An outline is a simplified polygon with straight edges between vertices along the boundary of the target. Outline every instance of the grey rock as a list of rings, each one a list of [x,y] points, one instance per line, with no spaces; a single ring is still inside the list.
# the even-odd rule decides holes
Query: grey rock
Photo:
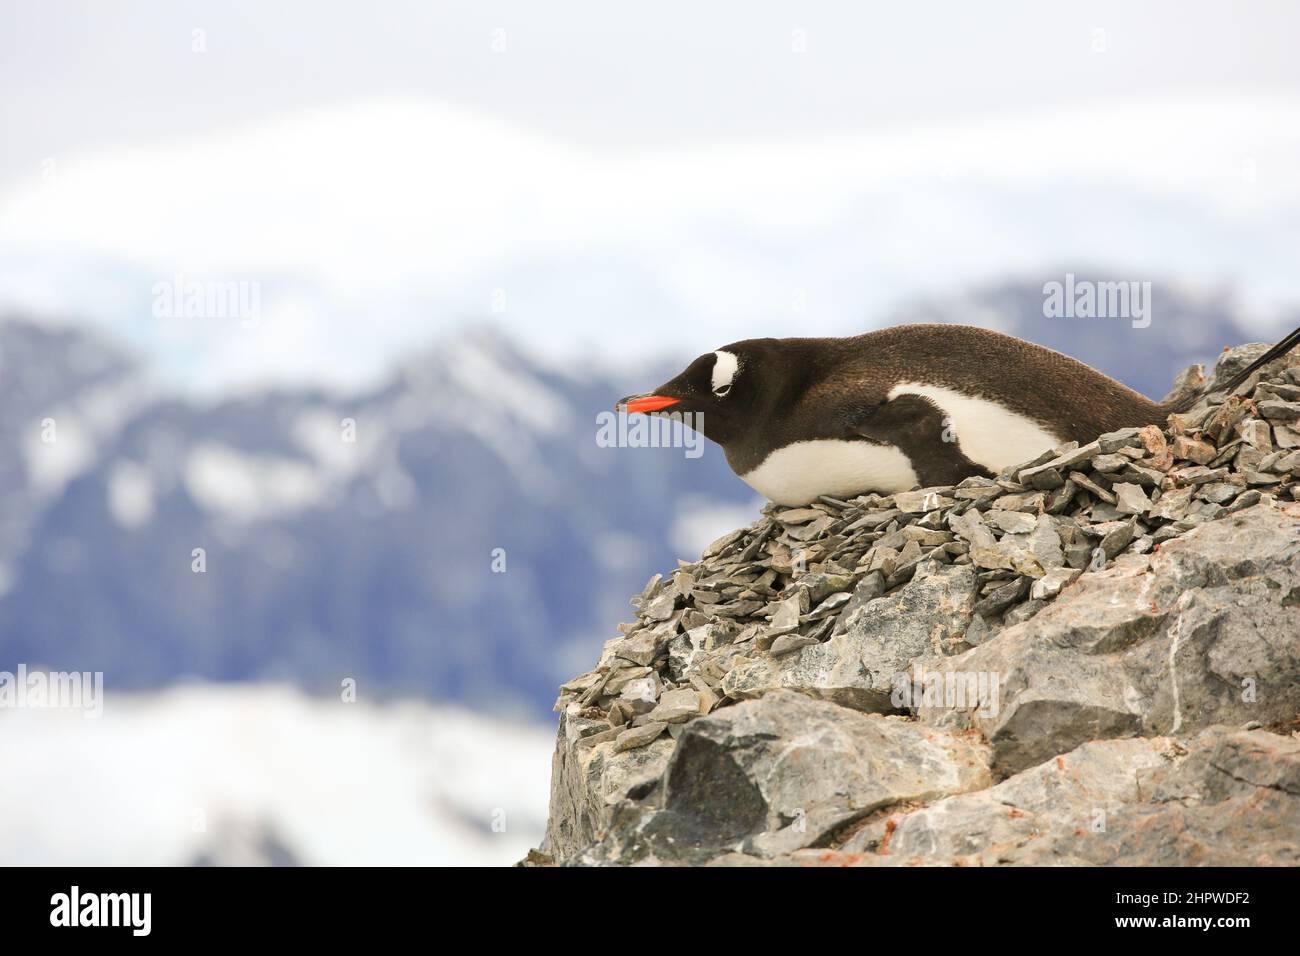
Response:
[[[922,489],[918,491],[904,492],[894,495],[895,507],[906,513],[916,513],[927,512],[950,507],[953,503],[953,499],[938,493],[937,489]]]
[[[801,648],[819,643],[816,637],[798,633],[781,635],[774,640],[769,651],[771,657],[779,657],[793,652]]]
[[[954,515],[948,519],[948,525],[960,536],[970,542],[971,548],[995,548],[997,540],[988,528],[979,512],[973,508],[958,515]]]
[[[1275,401],[1260,402],[1258,406],[1260,414],[1268,419],[1289,422],[1300,419],[1300,402]]]
[[[546,842],[549,851],[559,860],[573,856],[605,834],[610,825],[614,808],[634,793],[658,781],[673,750],[673,740],[662,737],[643,748],[615,753],[613,739],[588,747],[577,747],[583,725],[592,723],[562,715],[552,765],[551,787]]]
[[[1026,484],[1037,474],[1052,469],[1063,473],[1083,462],[1089,461],[1100,452],[1099,442],[1094,441],[1087,445],[1076,448],[1063,454],[1044,464],[1035,467],[1022,470],[1017,474],[1017,479],[1021,484]]]
[[[614,749],[615,753],[646,746],[654,741],[666,729],[667,723],[657,721],[653,721],[621,731],[614,741]]]
[[[1108,571],[1084,575],[1029,622],[1005,629],[994,640],[940,663],[940,671],[1004,674],[996,706],[922,709],[921,717],[947,727],[955,722],[981,730],[993,746],[997,771],[1015,772],[1091,739],[1179,732],[1226,721],[1289,719],[1300,710],[1300,597],[1300,559],[1300,506],[1290,503],[1273,507],[1264,503],[1165,543],[1157,554],[1126,556]]]
[[[862,575],[850,599],[841,610],[834,626],[834,633],[839,633],[843,631],[847,621],[853,617],[855,611],[884,593],[884,576],[879,570]]]
[[[930,562],[922,565],[911,582],[895,593],[875,599],[857,609],[845,623],[845,629],[828,640],[775,660],[762,658],[741,661],[726,675],[722,690],[731,697],[741,699],[759,697],[780,687],[863,710],[886,711],[895,709],[890,699],[896,675],[904,673],[914,656],[939,653],[960,641],[971,618],[975,600],[975,574],[969,566],[946,566]]]
[[[1064,567],[1059,567],[1049,570],[1044,576],[1034,582],[1030,591],[1031,598],[1035,600],[1048,600],[1057,596],[1061,590],[1079,577],[1081,570]]]
[[[1124,448],[1138,447],[1141,443],[1141,427],[1130,427],[1101,435],[1097,441],[1099,452],[1104,455],[1110,455],[1119,451]]]
[[[656,796],[640,807],[627,806],[626,821],[614,838],[596,841],[584,848],[551,849],[562,863],[580,855],[588,863],[701,862],[731,850],[758,857],[770,857],[820,843],[841,828],[882,808],[966,791],[988,785],[987,750],[972,738],[937,732],[900,719],[861,714],[791,693],[776,691],[760,700],[742,703],[685,725],[665,769]]]
[[[1257,730],[1240,732],[1217,726],[1192,737],[1094,741],[979,792],[953,796],[916,811],[898,813],[858,833],[823,863],[852,862],[850,854],[868,853],[872,864],[1057,865],[1065,864],[1145,866],[1194,865],[1238,866],[1295,865],[1300,861],[1300,739]]]
[[[1009,533],[1024,534],[1033,530],[1036,523],[1034,516],[1018,511],[1009,511],[996,510],[988,512],[987,521],[1003,531]]]
[[[1039,515],[1029,536],[1027,546],[1033,556],[1044,569],[1060,568],[1065,563],[1060,535],[1052,518],[1047,515]]]
[[[1151,501],[1140,485],[1129,483],[1117,483],[1113,488],[1116,498],[1116,509],[1120,514],[1137,515],[1144,514],[1153,506]]]
[[[668,690],[662,695],[654,709],[646,715],[648,722],[676,723],[700,714],[700,697],[696,690],[688,688]]]

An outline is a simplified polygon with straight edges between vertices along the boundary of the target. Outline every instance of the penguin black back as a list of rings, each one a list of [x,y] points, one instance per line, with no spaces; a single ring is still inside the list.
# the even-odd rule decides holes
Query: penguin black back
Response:
[[[947,325],[902,325],[848,338],[770,338],[739,341],[697,358],[686,370],[651,393],[625,398],[618,408],[655,414],[688,413],[705,435],[721,445],[734,472],[778,504],[803,504],[821,495],[847,496],[872,491],[893,492],[920,485],[950,484],[972,475],[995,473],[1068,441],[1087,442],[1108,431],[1160,422],[1195,401],[1195,393],[1161,405],[1084,364],[1053,350],[983,328]],[[1298,329],[1236,377],[1230,388],[1300,341]]]

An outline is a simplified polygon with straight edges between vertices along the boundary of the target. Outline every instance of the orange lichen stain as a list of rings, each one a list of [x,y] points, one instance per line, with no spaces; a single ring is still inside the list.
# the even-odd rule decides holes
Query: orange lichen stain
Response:
[[[891,816],[886,822],[884,835],[879,845],[877,852],[882,855],[888,855],[888,847],[891,839],[898,826],[899,820],[898,816]]]
[[[1021,818],[1025,816],[1024,812],[1016,808],[1011,808],[1008,812],[1008,818],[1013,819]]]

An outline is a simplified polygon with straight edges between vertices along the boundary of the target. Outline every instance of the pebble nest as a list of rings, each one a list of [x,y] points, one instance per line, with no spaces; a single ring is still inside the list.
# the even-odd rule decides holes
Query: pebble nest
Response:
[[[1259,370],[1232,393],[1209,391],[1189,412],[1169,416],[1166,428],[1151,425],[1108,433],[1082,447],[1072,442],[991,478],[971,477],[959,484],[841,500],[825,497],[807,507],[765,507],[759,520],[714,541],[698,560],[652,577],[632,602],[637,620],[619,626],[622,636],[607,642],[596,668],[562,685],[555,709],[576,717],[608,721],[609,729],[584,735],[580,747],[613,740],[616,752],[648,745],[665,732],[676,736],[687,721],[733,702],[724,689],[727,675],[738,663],[758,657],[787,655],[828,639],[849,613],[907,584],[923,562],[975,566],[977,582],[975,613],[964,633],[948,636],[943,653],[958,654],[988,640],[1003,627],[1028,620],[1081,575],[1104,569],[1123,552],[1146,553],[1201,524],[1256,504],[1267,497],[1300,499],[1300,369],[1295,352]],[[1265,347],[1248,345],[1224,354],[1210,387],[1227,381]],[[1180,375],[1179,388],[1196,387],[1205,381],[1198,365]]]

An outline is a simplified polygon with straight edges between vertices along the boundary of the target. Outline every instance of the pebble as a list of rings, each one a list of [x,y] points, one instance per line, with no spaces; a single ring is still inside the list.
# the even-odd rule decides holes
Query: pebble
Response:
[[[849,501],[829,497],[799,508],[766,507],[760,521],[722,536],[706,548],[699,561],[680,561],[672,573],[653,575],[632,602],[638,620],[618,627],[623,636],[607,642],[598,667],[561,685],[556,707],[577,722],[582,748],[611,744],[616,752],[647,746],[667,731],[676,737],[683,724],[730,702],[719,689],[736,664],[765,655],[781,657],[829,639],[863,614],[872,614],[872,602],[909,582],[922,561],[965,564],[975,570],[977,585],[974,613],[957,650],[991,641],[1007,625],[1027,620],[1084,576],[1127,553],[1145,553],[1203,523],[1269,500],[1300,498],[1300,365],[1243,388],[1240,398],[1213,392],[1187,413],[1171,416],[1168,432],[1156,426],[1120,429],[1082,446],[1070,442],[993,478],[971,477],[954,486],[859,496]]]
[[[614,741],[614,752],[620,752],[646,746],[658,738],[668,726],[665,722],[650,722],[637,727],[629,728],[618,733]]]

